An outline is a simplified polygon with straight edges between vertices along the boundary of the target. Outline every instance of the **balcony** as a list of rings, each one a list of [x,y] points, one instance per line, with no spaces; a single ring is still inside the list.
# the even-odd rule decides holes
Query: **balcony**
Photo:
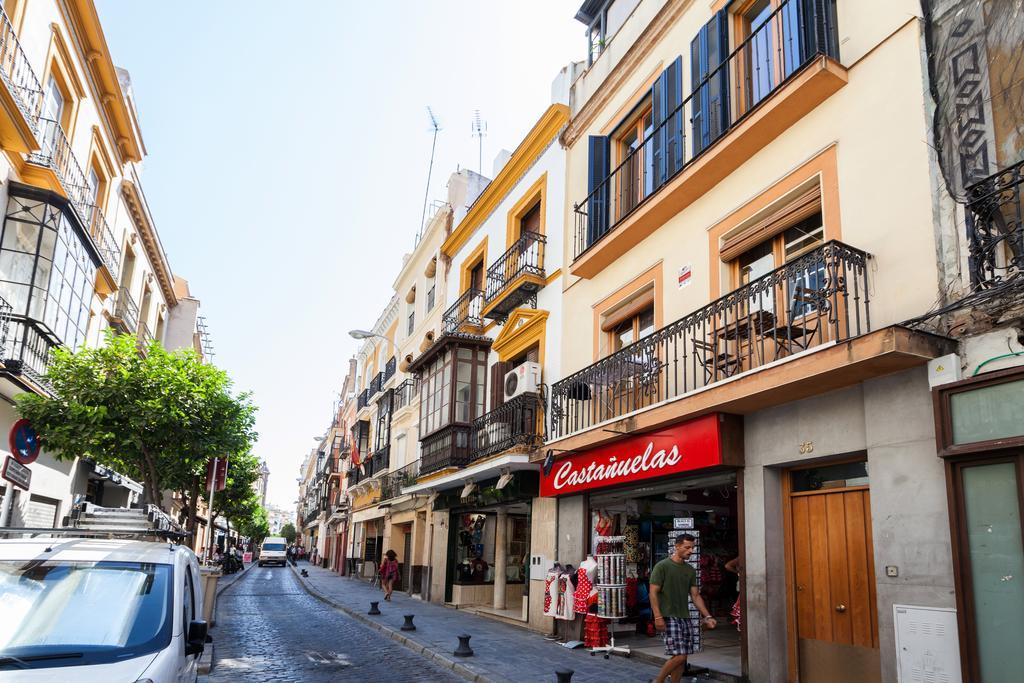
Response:
[[[372,477],[388,470],[390,465],[390,446],[388,445],[374,452],[371,457],[364,462],[364,478]]]
[[[139,318],[139,310],[137,304],[126,287],[118,290],[115,296],[114,310],[111,322],[118,326],[121,332],[130,334],[138,328]]]
[[[382,385],[387,382],[390,378],[394,376],[397,367],[397,363],[396,359],[393,355],[387,362],[384,369],[383,374]]]
[[[545,285],[544,252],[547,238],[539,233],[526,231],[512,246],[488,268],[482,316],[504,322],[513,310],[536,296],[537,291]]]
[[[113,277],[117,276],[120,268],[121,250],[103,213],[98,206],[91,206],[90,213],[89,232],[97,246],[101,260]]]
[[[364,390],[357,395],[357,411],[362,409],[368,405],[368,401],[369,397],[368,390]]]
[[[471,444],[471,459],[476,460],[514,449],[521,449],[524,453],[538,450],[544,442],[544,427],[543,402],[538,394],[524,394],[514,398],[502,405],[476,419],[473,424]]]
[[[0,76],[6,88],[0,90],[1,111],[5,114],[0,119],[0,141],[5,149],[27,153],[36,147],[36,121],[42,101],[42,87],[23,50],[7,14],[0,7]]]
[[[469,289],[457,298],[451,307],[445,311],[442,317],[442,325],[444,334],[450,336],[479,336],[482,332],[484,322],[481,314],[485,292],[477,289]]]
[[[830,14],[806,16],[801,0],[783,0],[764,23],[717,65],[713,65],[681,102],[669,111],[620,163],[595,184],[581,202],[574,204],[573,261],[569,272],[580,277],[592,277],[688,206],[847,83],[846,70],[835,61],[839,53],[835,17]],[[592,157],[592,163],[607,167],[607,155]]]
[[[401,383],[395,388],[393,398],[393,412],[397,411],[410,405],[416,396],[418,385],[417,381],[413,378],[408,378]]]
[[[367,392],[367,400],[371,399],[378,394],[381,390],[383,382],[383,372],[378,372],[371,380]]]
[[[402,488],[408,486],[414,485],[419,475],[419,469],[420,465],[419,461],[414,461],[399,469],[388,473],[381,479],[381,495],[380,500],[384,501],[396,498],[402,495]]]
[[[28,155],[28,162],[48,169],[54,173],[65,195],[78,215],[83,225],[90,225],[90,194],[85,175],[59,122],[43,118],[38,118],[38,129],[41,148]]]
[[[558,439],[679,397],[826,344],[848,340],[870,331],[867,265],[869,254],[832,240],[640,340],[552,385],[550,406],[552,439]]]
[[[1024,274],[1024,208],[1021,197],[1021,187],[1024,180],[1024,161],[1018,163],[967,188],[968,199],[967,210],[967,234],[969,246],[969,269],[973,288],[989,288]]]
[[[450,468],[460,468],[466,466],[472,459],[471,438],[472,426],[463,424],[456,424],[445,427],[421,440],[420,477]]]
[[[137,332],[137,346],[139,350],[143,355],[147,355],[150,345],[155,340],[148,326],[145,322],[140,322]]]
[[[37,386],[52,394],[53,389],[45,377],[50,361],[52,350],[60,345],[59,341],[32,320],[19,317],[10,320],[6,330],[3,346],[3,363],[6,370],[12,374],[25,376]],[[6,310],[9,316],[9,305]]]

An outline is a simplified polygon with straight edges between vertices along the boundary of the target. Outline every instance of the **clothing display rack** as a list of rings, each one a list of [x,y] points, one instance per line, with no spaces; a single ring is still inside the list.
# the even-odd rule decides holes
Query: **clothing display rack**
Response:
[[[598,596],[598,606],[597,617],[609,621],[609,625],[613,622],[626,617],[626,559],[624,548],[625,536],[597,536],[594,558],[598,565],[596,588]],[[591,656],[602,653],[607,660],[611,654],[619,654],[630,658],[631,651],[629,646],[615,646],[615,630],[609,627],[609,641],[607,645],[591,648]]]

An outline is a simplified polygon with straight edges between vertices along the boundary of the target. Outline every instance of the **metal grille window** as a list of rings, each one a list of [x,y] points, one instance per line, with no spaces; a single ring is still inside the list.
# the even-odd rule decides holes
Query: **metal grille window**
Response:
[[[0,244],[0,295],[12,304],[14,316],[21,316],[43,323],[71,350],[77,349],[85,339],[89,316],[89,303],[92,297],[97,265],[65,213],[58,207],[40,200],[10,196]]]

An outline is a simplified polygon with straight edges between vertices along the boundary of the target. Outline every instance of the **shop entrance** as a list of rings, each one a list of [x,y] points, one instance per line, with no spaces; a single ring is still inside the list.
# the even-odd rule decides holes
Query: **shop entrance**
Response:
[[[866,462],[860,461],[791,471],[789,475],[789,555],[794,601],[798,679],[805,683],[868,683],[881,680],[872,544],[870,498]]]
[[[603,543],[597,537],[624,537],[622,551],[625,555],[625,617],[609,622],[608,627],[615,635],[617,645],[628,645],[632,650],[663,656],[664,642],[655,634],[649,599],[649,578],[654,565],[671,554],[677,534],[687,533],[697,537],[696,549],[690,560],[697,571],[699,590],[708,608],[718,621],[718,629],[701,632],[701,652],[690,656],[689,664],[736,676],[742,676],[741,638],[742,618],[740,607],[742,588],[739,571],[742,535],[737,475],[732,471],[700,476],[679,476],[651,485],[632,485],[590,496],[589,553],[600,555]]]

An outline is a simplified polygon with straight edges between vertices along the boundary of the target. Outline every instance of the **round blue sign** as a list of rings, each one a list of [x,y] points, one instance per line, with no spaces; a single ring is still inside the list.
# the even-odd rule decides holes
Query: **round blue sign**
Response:
[[[27,419],[19,419],[13,424],[9,436],[9,445],[12,454],[17,461],[24,465],[30,464],[36,460],[40,451],[39,436]]]

